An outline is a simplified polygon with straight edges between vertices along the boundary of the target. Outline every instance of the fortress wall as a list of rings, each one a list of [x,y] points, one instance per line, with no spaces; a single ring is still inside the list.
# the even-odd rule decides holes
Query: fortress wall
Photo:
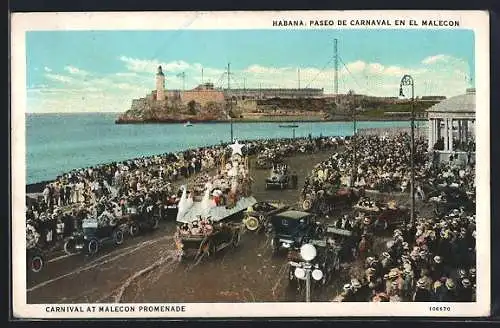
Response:
[[[206,105],[208,102],[212,102],[221,103],[225,101],[223,92],[212,90],[200,90],[198,91],[187,91],[181,92],[181,99],[183,103],[187,103],[193,100],[202,105]]]

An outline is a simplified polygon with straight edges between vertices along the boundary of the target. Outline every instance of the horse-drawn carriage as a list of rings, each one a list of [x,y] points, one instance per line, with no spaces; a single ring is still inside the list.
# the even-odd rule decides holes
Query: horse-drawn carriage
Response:
[[[358,218],[362,218],[365,225],[372,225],[375,231],[385,231],[390,228],[396,228],[402,225],[409,219],[410,211],[407,207],[401,206],[397,206],[395,201],[391,201],[384,203],[372,200],[368,198],[361,198],[357,204],[353,207],[358,213]]]
[[[326,215],[331,213],[338,209],[345,208],[350,206],[357,201],[362,193],[362,191],[352,188],[338,188],[335,192],[331,193],[326,192],[323,190],[313,193],[306,195],[303,201],[302,206],[304,210],[312,212]]]
[[[64,251],[68,254],[73,254],[79,252],[83,252],[89,255],[95,255],[104,243],[112,242],[116,246],[121,245],[124,240],[124,234],[122,229],[122,225],[117,222],[111,222],[110,224],[100,225],[97,219],[89,218],[91,219],[84,219],[82,223],[82,229],[73,233],[66,241],[64,245]]]
[[[278,213],[282,212],[288,209],[289,207],[281,204],[277,204],[268,202],[258,202],[247,209],[244,213],[244,217],[242,222],[248,230],[253,231],[262,231],[263,228],[269,228],[269,218],[274,215]]]

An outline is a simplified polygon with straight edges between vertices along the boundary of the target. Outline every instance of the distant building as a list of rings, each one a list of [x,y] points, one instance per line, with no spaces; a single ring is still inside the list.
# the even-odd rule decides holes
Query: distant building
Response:
[[[418,100],[425,101],[441,101],[446,99],[446,97],[444,96],[423,96],[418,99]]]
[[[159,65],[158,70],[156,76],[156,100],[159,101],[164,101],[165,99],[165,76],[163,72],[162,71],[162,67],[160,66]]]
[[[281,98],[320,98],[324,97],[324,89],[314,88],[303,88],[299,89],[297,88],[245,88],[243,89],[224,89],[224,94],[226,99],[258,99]]]
[[[474,88],[468,88],[465,94],[449,98],[438,103],[427,110],[428,121],[429,131],[428,129],[429,150],[434,151],[437,156],[437,160],[444,162],[449,161],[453,154],[454,161],[464,163],[475,161],[475,131],[476,125],[475,121],[476,117],[476,94]]]
[[[165,76],[160,65],[156,75],[156,89],[153,93],[153,97],[158,102],[168,99],[177,99],[184,103],[195,101],[203,105],[209,102],[223,102],[229,99],[234,99],[238,100],[247,99],[291,98],[320,98],[324,96],[323,89],[307,88],[300,89],[274,88],[257,88],[229,89],[215,88],[213,83],[204,83],[199,85],[191,90],[165,90]]]

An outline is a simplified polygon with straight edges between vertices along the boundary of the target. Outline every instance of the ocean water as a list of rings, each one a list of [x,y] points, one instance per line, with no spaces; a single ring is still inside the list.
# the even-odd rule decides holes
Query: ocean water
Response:
[[[196,124],[191,127],[186,127],[182,124],[148,124],[118,125],[114,124],[117,113],[79,113],[77,114],[26,114],[26,159],[27,173],[26,180],[28,184],[54,179],[59,174],[78,168],[138,157],[178,151],[185,149],[228,142],[230,138],[230,123]],[[238,139],[291,138],[293,133],[291,128],[279,128],[280,123],[233,123],[234,137]],[[299,127],[295,129],[295,137],[320,136],[352,136],[353,124],[348,122],[307,122],[298,123]],[[361,122],[357,124],[358,128],[381,127],[409,127],[409,122]]]

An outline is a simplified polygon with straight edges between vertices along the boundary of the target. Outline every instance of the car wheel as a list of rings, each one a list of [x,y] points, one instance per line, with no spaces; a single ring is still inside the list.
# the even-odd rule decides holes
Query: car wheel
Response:
[[[31,263],[30,268],[32,272],[36,273],[40,272],[43,268],[44,264],[44,261],[41,255],[36,255],[31,258]]]
[[[72,254],[76,253],[76,242],[74,239],[70,239],[66,241],[63,247],[66,254],[69,255],[74,255]]]
[[[97,239],[94,238],[90,240],[87,245],[87,250],[89,255],[94,255],[98,252],[99,248],[99,243]]]
[[[293,281],[295,279],[294,270],[291,268],[290,267],[288,277],[289,281]]]
[[[124,235],[122,230],[120,229],[116,229],[113,233],[113,238],[115,245],[121,245],[123,243],[124,239]]]
[[[135,236],[139,233],[139,227],[136,223],[132,223],[129,228],[129,232],[130,236],[134,237]]]
[[[253,231],[257,230],[259,227],[260,226],[259,221],[258,219],[252,216],[249,216],[245,221],[245,226],[248,230]]]

